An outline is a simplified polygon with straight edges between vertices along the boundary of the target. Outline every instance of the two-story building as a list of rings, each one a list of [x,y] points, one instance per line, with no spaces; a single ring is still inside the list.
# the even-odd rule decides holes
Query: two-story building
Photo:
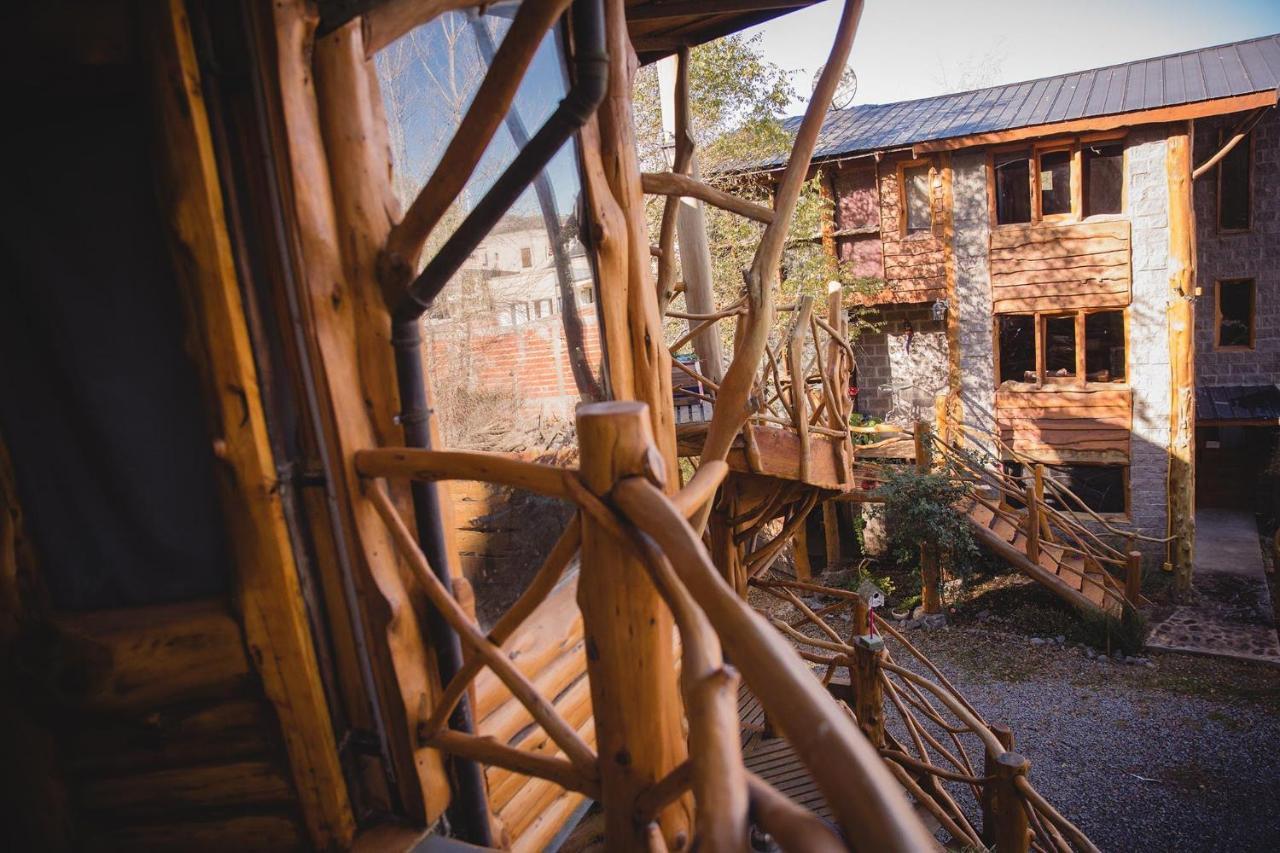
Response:
[[[1098,514],[1124,516],[1145,534],[1179,536],[1167,558],[1189,566],[1194,505],[1248,502],[1254,475],[1266,466],[1275,442],[1280,382],[1280,118],[1274,108],[1280,75],[1280,35],[1047,78],[906,102],[855,106],[829,113],[815,158],[835,202],[830,234],[852,273],[883,280],[881,292],[863,299],[879,326],[858,339],[857,411],[902,422],[945,414],[946,427],[1001,456],[1016,471],[1018,459],[1049,463]]]

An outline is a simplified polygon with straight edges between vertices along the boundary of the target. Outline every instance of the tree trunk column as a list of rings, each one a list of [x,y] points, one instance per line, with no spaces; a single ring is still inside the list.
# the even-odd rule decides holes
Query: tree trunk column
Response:
[[[941,577],[938,546],[932,543],[922,542],[920,546],[921,590],[921,605],[925,614],[937,614],[943,611],[940,589]],[[915,424],[914,447],[917,470],[920,474],[928,474],[932,468],[931,426],[926,421],[919,421]]]
[[[582,613],[601,780],[601,797],[606,816],[606,848],[612,851],[647,850],[646,827],[637,826],[633,816],[637,797],[686,758],[671,616],[630,543],[619,539],[584,512],[578,601]],[[623,478],[640,475],[661,484],[668,475],[654,442],[646,405],[638,402],[609,402],[579,406],[577,418],[583,485],[606,501],[614,485]],[[670,850],[686,847],[690,837],[690,801],[687,796],[662,811],[658,822]]]
[[[1168,534],[1173,538],[1168,545],[1168,558],[1175,572],[1175,592],[1184,598],[1191,590],[1195,528],[1194,509],[1195,477],[1194,460],[1195,395],[1194,294],[1196,283],[1195,254],[1195,221],[1192,200],[1192,151],[1191,122],[1172,129],[1168,138],[1167,171],[1169,193],[1170,291],[1168,315],[1171,378],[1168,489]]]

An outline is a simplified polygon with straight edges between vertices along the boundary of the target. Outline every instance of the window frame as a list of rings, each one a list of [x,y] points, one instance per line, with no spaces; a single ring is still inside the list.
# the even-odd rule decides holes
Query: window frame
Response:
[[[1214,328],[1213,332],[1214,352],[1251,352],[1256,350],[1256,338],[1258,303],[1257,305],[1258,293],[1256,277],[1233,277],[1214,280]],[[1236,284],[1248,282],[1251,296],[1249,323],[1249,343],[1245,345],[1221,345],[1222,312],[1221,307],[1222,284]]]
[[[1006,386],[1018,390],[1041,390],[1047,386],[1054,388],[1075,388],[1079,389],[1129,387],[1132,367],[1132,348],[1130,342],[1130,312],[1128,307],[1120,308],[1095,308],[1058,309],[1028,312],[1006,312],[995,314],[993,320],[993,372],[996,390]],[[1087,380],[1086,318],[1093,314],[1119,311],[1123,316],[1125,355],[1125,377],[1119,380],[1100,382]],[[1007,316],[1033,316],[1036,382],[1001,378],[1000,373],[1000,319]],[[1048,376],[1046,372],[1046,322],[1049,318],[1074,317],[1075,349],[1075,375],[1062,377]]]
[[[1256,127],[1247,134],[1247,138],[1237,145],[1237,148],[1247,143],[1246,201],[1247,223],[1244,228],[1222,228],[1222,179],[1224,158],[1215,165],[1215,227],[1218,234],[1228,235],[1252,233],[1254,222],[1253,214],[1255,165],[1254,134]],[[1218,144],[1219,150],[1227,140],[1227,128],[1221,128],[1218,133]]]
[[[987,153],[987,173],[989,220],[992,228],[1013,228],[1112,220],[1128,217],[1128,160],[1127,131],[1105,131],[1094,133],[1040,140],[1029,144],[1025,142],[991,147]],[[1122,145],[1120,211],[1116,213],[1085,214],[1083,152],[1085,147],[1093,144],[1118,144]],[[1029,185],[1031,218],[1029,222],[999,223],[997,213],[995,161],[997,156],[1020,151],[1028,151]],[[1070,152],[1071,208],[1069,212],[1043,215],[1039,184],[1040,165],[1043,155],[1063,151]]]
[[[898,224],[899,232],[899,239],[920,239],[925,235],[933,236],[937,220],[934,199],[934,184],[937,168],[932,158],[919,158],[900,161],[896,168],[899,208]],[[930,223],[928,228],[912,231],[908,230],[908,203],[906,179],[906,171],[928,167],[928,194]]]

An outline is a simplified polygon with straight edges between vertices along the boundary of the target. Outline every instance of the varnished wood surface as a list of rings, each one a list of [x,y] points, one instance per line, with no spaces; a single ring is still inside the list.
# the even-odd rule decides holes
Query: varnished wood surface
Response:
[[[1004,313],[1066,310],[1076,308],[1124,308],[1131,300],[1131,257],[1130,223],[1125,220],[1051,225],[1041,223],[1000,226],[992,229],[990,258],[993,312]]]

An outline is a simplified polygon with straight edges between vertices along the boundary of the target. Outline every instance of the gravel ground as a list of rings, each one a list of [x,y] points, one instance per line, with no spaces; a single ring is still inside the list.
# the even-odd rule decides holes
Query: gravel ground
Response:
[[[911,631],[910,638],[989,721],[1009,724],[1017,739],[1016,749],[1031,760],[1030,779],[1040,792],[1105,851],[1272,851],[1280,849],[1280,814],[1275,794],[1280,790],[1280,670],[1260,664],[1177,655],[1152,656],[1150,666],[1087,659],[1082,648],[1047,643],[1036,645],[1026,636],[977,627]]]

